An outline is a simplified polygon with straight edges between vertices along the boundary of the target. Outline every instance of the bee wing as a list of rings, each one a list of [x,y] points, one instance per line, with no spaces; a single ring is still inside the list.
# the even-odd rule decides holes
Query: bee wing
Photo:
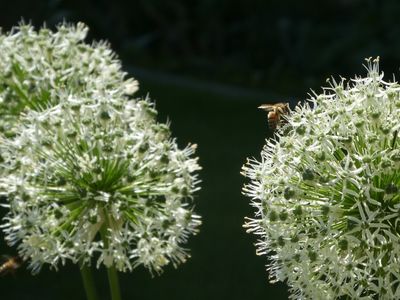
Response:
[[[263,104],[258,107],[259,108],[265,110],[268,112],[271,111],[273,111],[275,107],[275,105],[271,104]]]

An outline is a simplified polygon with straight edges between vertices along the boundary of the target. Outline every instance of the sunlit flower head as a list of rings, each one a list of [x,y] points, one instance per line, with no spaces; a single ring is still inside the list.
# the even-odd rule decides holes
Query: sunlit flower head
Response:
[[[367,77],[358,77],[349,81],[343,79],[339,82],[332,81],[330,87],[324,89],[322,94],[313,94],[306,104],[297,106],[287,119],[288,123],[278,131],[275,139],[268,140],[261,154],[261,162],[251,158],[243,168],[243,174],[251,180],[243,189],[244,193],[251,198],[251,204],[256,210],[255,217],[247,219],[245,227],[259,237],[257,254],[269,254],[271,260],[268,271],[272,281],[287,281],[291,291],[291,299],[400,299],[400,169],[400,154],[398,133],[400,126],[400,85],[395,82],[385,82],[378,68],[379,62],[368,60]]]
[[[121,271],[129,271],[137,265],[143,265],[158,274],[166,264],[172,263],[175,267],[186,260],[188,253],[182,246],[191,234],[196,234],[201,218],[193,212],[193,193],[199,188],[196,171],[200,169],[196,158],[192,157],[196,147],[192,144],[182,150],[178,149],[176,141],[171,137],[168,124],[156,123],[156,111],[148,99],[125,100],[115,97],[112,90],[87,97],[68,95],[59,98],[59,103],[48,109],[41,111],[30,110],[22,117],[17,136],[12,139],[2,138],[0,142],[1,164],[4,176],[0,176],[0,194],[8,198],[10,211],[4,220],[3,230],[10,245],[16,245],[21,257],[28,262],[35,273],[46,263],[56,268],[67,260],[82,264],[88,264],[96,258],[98,265],[114,266]]]
[[[14,136],[16,123],[21,112],[27,109],[41,110],[58,103],[60,90],[67,94],[80,94],[84,97],[89,97],[93,94],[106,90],[111,91],[115,97],[122,97],[127,94],[132,95],[138,88],[138,82],[131,78],[126,79],[126,73],[121,70],[121,64],[108,44],[104,42],[84,43],[89,29],[82,22],[76,25],[60,24],[54,32],[45,27],[36,31],[33,26],[22,23],[7,33],[0,35],[0,132],[4,132],[8,136]]]

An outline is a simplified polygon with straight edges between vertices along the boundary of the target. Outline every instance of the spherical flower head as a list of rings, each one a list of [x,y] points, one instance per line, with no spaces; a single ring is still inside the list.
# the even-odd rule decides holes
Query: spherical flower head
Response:
[[[23,118],[18,130],[20,134],[12,139],[3,138],[0,142],[1,159],[4,176],[0,177],[0,193],[8,198],[10,211],[4,220],[3,230],[10,245],[17,245],[20,256],[29,262],[35,273],[46,263],[56,267],[67,260],[82,264],[90,264],[93,258],[97,258],[97,265],[114,266],[121,271],[129,271],[137,265],[142,265],[158,273],[170,262],[175,266],[185,261],[188,254],[181,244],[187,241],[190,234],[196,234],[201,218],[193,212],[192,198],[198,183],[196,171],[200,169],[196,158],[192,158],[195,148],[192,144],[182,150],[178,149],[176,141],[171,138],[168,124],[156,123],[157,112],[147,98],[126,101],[114,97],[113,92],[86,98],[70,96],[58,99],[60,103],[44,111],[29,111]]]
[[[16,123],[20,113],[26,109],[42,110],[57,104],[60,92],[78,94],[88,97],[95,91],[111,90],[117,98],[133,94],[138,88],[138,83],[133,79],[125,79],[126,73],[121,70],[121,63],[106,42],[84,43],[89,29],[82,22],[75,25],[60,24],[54,32],[44,27],[37,31],[30,25],[22,23],[18,26],[13,28],[10,32],[0,35],[0,132],[4,132],[8,136],[16,135]]]
[[[348,82],[343,78],[339,83],[334,82],[320,94],[313,94],[308,103],[296,107],[287,118],[288,123],[278,131],[275,140],[268,140],[261,154],[261,162],[251,158],[243,168],[243,174],[250,179],[250,183],[244,186],[243,192],[252,199],[251,204],[256,210],[255,217],[247,220],[245,227],[259,237],[257,254],[269,254],[271,259],[268,269],[272,281],[286,281],[292,290],[291,298],[300,299],[400,299],[400,226],[400,154],[398,133],[400,126],[400,85],[395,82],[384,82],[377,60],[368,60],[366,78],[358,77]]]

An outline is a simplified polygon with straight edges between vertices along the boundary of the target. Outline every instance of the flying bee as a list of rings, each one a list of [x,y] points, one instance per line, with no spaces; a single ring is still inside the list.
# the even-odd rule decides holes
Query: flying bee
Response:
[[[17,256],[4,256],[5,260],[4,261],[0,266],[0,276],[3,276],[9,274],[15,274],[16,270],[21,267],[21,266],[23,262],[21,258]]]
[[[264,110],[268,112],[268,125],[270,129],[274,131],[284,123],[284,119],[283,118],[284,116],[289,114],[290,112],[289,103],[277,103],[273,104],[264,104],[258,107],[259,108]]]

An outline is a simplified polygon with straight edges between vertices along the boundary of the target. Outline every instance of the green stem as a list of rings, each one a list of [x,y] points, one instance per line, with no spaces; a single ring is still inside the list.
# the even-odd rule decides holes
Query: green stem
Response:
[[[114,265],[108,267],[107,270],[108,279],[110,288],[111,298],[113,300],[121,300],[121,296],[119,284],[118,275]],[[100,233],[103,241],[104,247],[104,249],[107,249],[109,244],[108,242],[107,235],[107,228],[109,228],[109,223],[107,217],[108,216],[105,216],[106,220],[102,226],[100,230]]]
[[[93,278],[92,273],[90,267],[83,265],[80,269],[81,274],[83,283],[85,289],[87,300],[98,300],[98,297]]]
[[[112,300],[121,300],[121,296],[120,291],[118,276],[117,272],[114,266],[110,266],[112,267],[107,268],[107,271],[111,295]]]

